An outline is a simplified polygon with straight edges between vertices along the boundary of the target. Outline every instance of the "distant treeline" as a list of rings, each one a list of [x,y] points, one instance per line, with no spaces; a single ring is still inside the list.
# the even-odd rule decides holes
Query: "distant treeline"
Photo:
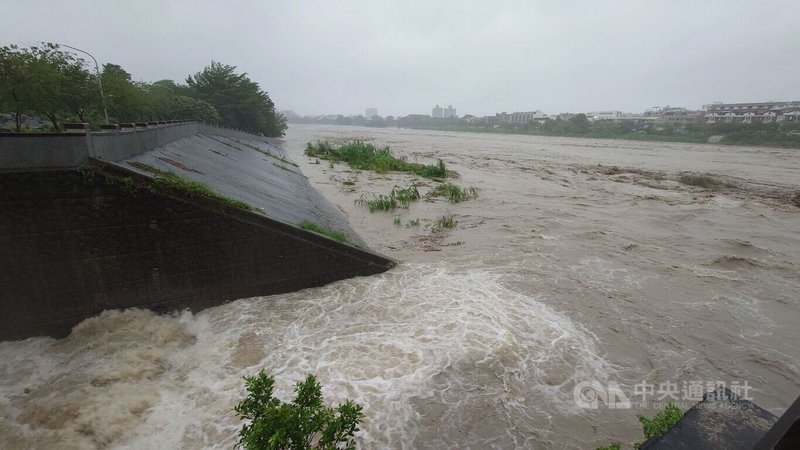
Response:
[[[290,121],[294,123],[315,123],[380,127],[393,127],[450,131],[526,134],[534,135],[637,140],[706,143],[713,136],[723,136],[718,143],[726,144],[800,148],[800,123],[789,122],[775,123],[716,123],[712,124],[700,123],[668,123],[650,122],[644,123],[634,120],[591,120],[584,114],[578,114],[566,119],[558,117],[540,123],[536,121],[520,124],[514,124],[488,118],[476,118],[472,117],[443,119],[424,115],[412,115],[396,118],[391,117],[366,119],[362,116],[349,117],[345,116],[312,118],[306,117],[293,117]]]
[[[109,63],[103,64],[99,79],[95,70],[73,52],[64,50],[58,44],[45,43],[25,49],[14,45],[0,47],[0,113],[11,113],[15,120],[14,131],[24,131],[23,116],[46,117],[51,124],[42,131],[59,131],[65,122],[77,121],[90,123],[94,129],[105,122],[104,107],[111,123],[188,119],[212,123],[271,136],[282,136],[286,128],[285,118],[277,113],[269,95],[243,73],[237,74],[234,67],[213,61],[201,71],[187,77],[184,85],[165,79],[151,83],[132,80],[132,76],[119,65]],[[100,84],[104,93],[101,98]]]

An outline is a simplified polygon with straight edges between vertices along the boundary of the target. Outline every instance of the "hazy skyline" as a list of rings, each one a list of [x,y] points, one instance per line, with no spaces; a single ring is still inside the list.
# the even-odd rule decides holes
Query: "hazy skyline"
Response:
[[[0,43],[29,46],[41,41],[65,43],[91,52],[101,63],[118,63],[140,81],[167,79],[184,83],[187,75],[200,71],[213,60],[236,66],[267,91],[279,110],[291,109],[299,114],[364,114],[365,107],[376,107],[380,115],[430,114],[434,104],[455,106],[459,114],[488,115],[504,111],[542,110],[548,113],[617,110],[636,112],[664,104],[694,108],[716,101],[732,102],[800,100],[800,1],[668,1],[638,2],[520,1],[484,2],[462,1],[344,2],[306,1],[284,2],[254,1],[215,2],[176,0],[164,3],[148,0],[132,3],[79,0],[41,5],[37,12],[8,13],[21,8],[18,3],[0,0],[4,13],[0,19]]]

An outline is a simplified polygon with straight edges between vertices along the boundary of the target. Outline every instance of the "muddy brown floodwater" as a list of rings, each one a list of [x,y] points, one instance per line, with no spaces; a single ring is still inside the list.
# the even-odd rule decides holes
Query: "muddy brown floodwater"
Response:
[[[106,312],[79,325],[66,340],[39,338],[0,344],[0,433],[5,448],[231,448],[240,425],[230,409],[243,395],[241,376],[263,368],[277,376],[277,394],[288,401],[292,384],[310,372],[317,374],[329,403],[351,398],[364,405],[366,416],[358,436],[362,448],[592,448],[618,440],[626,444],[643,440],[636,414],[653,415],[670,399],[687,410],[709,385],[724,383],[779,416],[800,392],[800,208],[796,205],[800,170],[799,150],[327,126],[291,125],[284,146],[314,185],[349,217],[353,227],[372,248],[402,262],[383,275],[348,280],[291,294],[238,300],[200,313],[159,316],[140,310]],[[457,204],[424,196],[437,183],[410,175],[359,172],[304,156],[305,143],[319,139],[335,142],[358,139],[391,148],[396,155],[427,164],[442,159],[457,175],[456,184],[477,189],[478,197]],[[353,201],[416,183],[423,197],[407,209],[372,213]],[[441,216],[454,217],[453,229],[434,227]],[[617,392],[604,402],[601,394]]]

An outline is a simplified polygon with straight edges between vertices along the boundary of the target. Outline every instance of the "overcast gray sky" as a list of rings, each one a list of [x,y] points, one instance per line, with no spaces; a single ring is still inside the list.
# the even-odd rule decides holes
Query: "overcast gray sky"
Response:
[[[30,45],[40,41],[60,42],[90,51],[99,61],[119,64],[139,80],[150,81],[167,78],[182,82],[213,60],[236,66],[269,93],[279,110],[290,109],[300,114],[363,114],[366,107],[377,107],[380,115],[430,114],[433,104],[454,105],[459,114],[488,115],[498,112],[541,110],[549,113],[609,110],[640,112],[649,107],[668,105],[695,108],[716,101],[734,102],[800,100],[800,1],[707,1],[703,0],[635,1],[434,1],[230,0],[42,1],[26,6],[16,1],[0,0],[0,43]]]

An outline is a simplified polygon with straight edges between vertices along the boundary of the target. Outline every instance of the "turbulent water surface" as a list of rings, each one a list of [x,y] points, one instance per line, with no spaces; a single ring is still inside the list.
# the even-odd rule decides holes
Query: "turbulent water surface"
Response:
[[[0,343],[0,432],[4,448],[231,448],[240,425],[231,408],[243,396],[242,376],[264,369],[276,375],[278,396],[289,400],[293,383],[310,372],[318,376],[329,404],[352,398],[363,405],[367,416],[357,437],[364,448],[592,448],[615,440],[630,443],[643,440],[636,414],[653,414],[669,399],[688,409],[697,387],[720,383],[741,387],[756,403],[779,415],[800,392],[800,208],[795,205],[800,171],[796,150],[316,126],[291,126],[284,146],[314,184],[348,216],[353,226],[373,249],[402,261],[383,275],[344,281],[291,294],[238,300],[197,314],[159,316],[143,310],[108,311],[77,326],[68,338]],[[305,143],[319,138],[337,142],[355,138],[390,147],[395,154],[429,164],[441,158],[457,175],[456,183],[477,188],[479,197],[454,205],[440,198],[419,200],[404,210],[371,213],[353,200],[415,183],[423,195],[436,183],[413,176],[359,172],[302,155]],[[633,405],[612,410],[601,400],[593,410],[575,400],[590,400],[582,387],[595,380],[602,387],[617,385]],[[437,230],[434,223],[442,216],[454,217],[455,228]],[[653,396],[640,395],[650,384]]]

